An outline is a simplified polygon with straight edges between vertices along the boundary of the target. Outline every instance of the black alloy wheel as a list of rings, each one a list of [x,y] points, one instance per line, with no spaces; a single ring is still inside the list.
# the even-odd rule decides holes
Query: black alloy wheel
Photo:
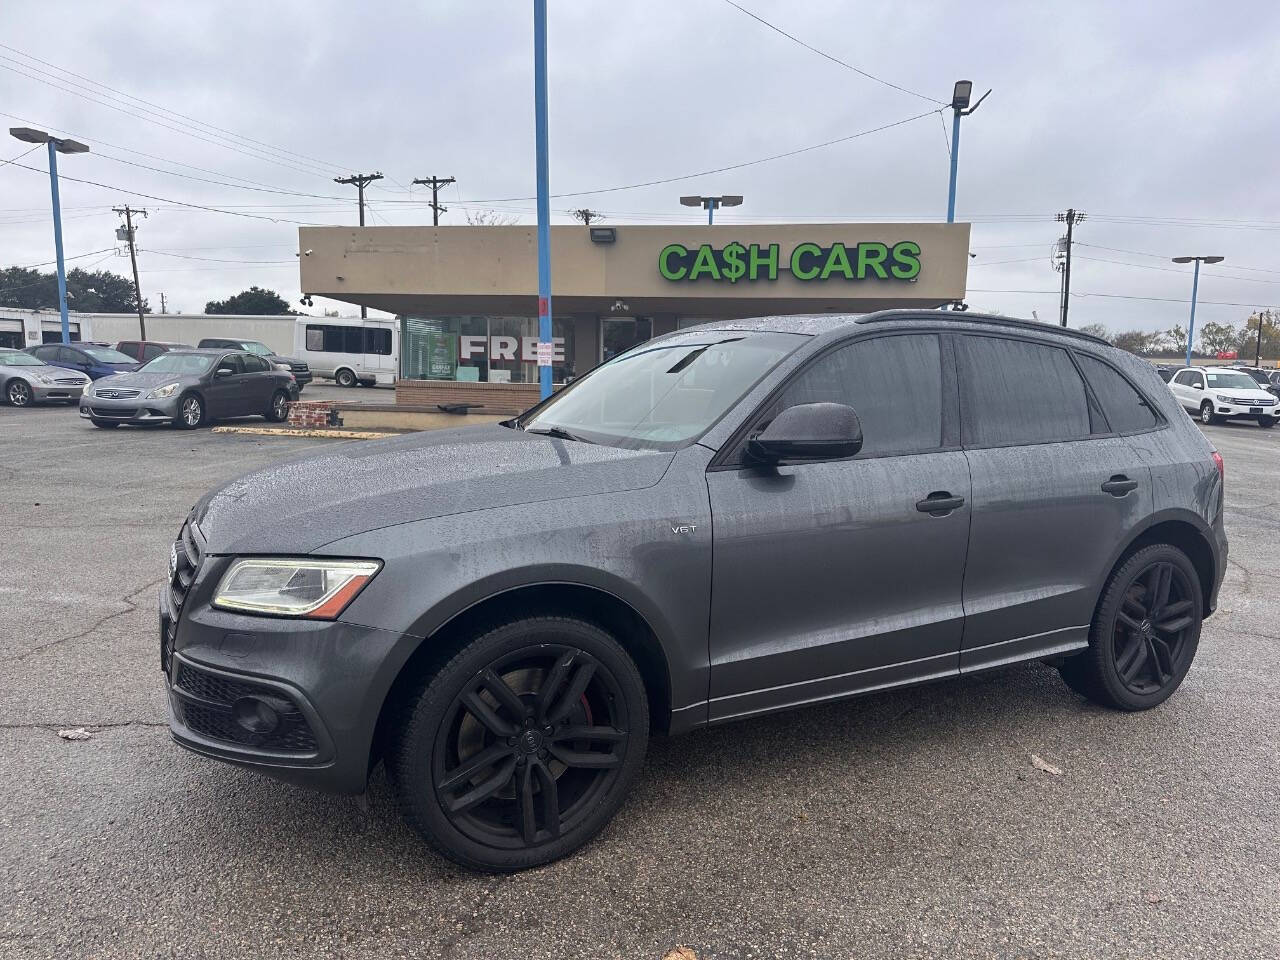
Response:
[[[288,418],[289,398],[287,392],[283,390],[277,390],[273,395],[270,407],[266,415],[266,420],[277,423],[283,422]]]
[[[1074,689],[1097,702],[1117,709],[1136,710],[1151,708],[1167,699],[1185,678],[1198,646],[1203,607],[1202,589],[1197,572],[1184,553],[1169,544],[1156,544],[1139,550],[1117,569],[1106,586],[1091,629],[1089,650],[1065,662],[1061,668],[1064,679]]]
[[[648,736],[648,709],[642,681],[633,662],[616,640],[594,625],[570,618],[527,618],[499,627],[471,642],[421,688],[387,764],[408,821],[444,855],[467,866],[492,871],[519,870],[551,861],[581,846],[604,826],[621,804],[642,760]]]
[[[178,417],[175,422],[177,426],[183,429],[196,429],[204,419],[204,410],[200,397],[194,394],[186,394],[180,399]]]
[[[16,407],[26,407],[32,404],[32,392],[30,386],[26,381],[16,377],[8,383],[5,394],[10,404]]]

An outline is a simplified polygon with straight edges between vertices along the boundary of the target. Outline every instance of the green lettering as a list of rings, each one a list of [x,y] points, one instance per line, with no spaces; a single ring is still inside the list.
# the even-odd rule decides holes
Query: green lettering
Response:
[[[747,267],[743,260],[743,254],[748,251],[743,245],[737,242],[732,242],[725,247],[722,252],[722,278],[734,284],[747,273]]]
[[[761,256],[761,247],[757,244],[751,244],[749,251],[749,279],[753,281],[759,279],[759,271],[762,266],[768,266],[767,280],[773,281],[777,279],[779,265],[780,247],[777,243],[768,245],[766,256]]]
[[[910,241],[903,241],[895,244],[892,249],[894,264],[890,269],[894,277],[903,280],[911,280],[917,278],[921,270],[920,257],[921,249],[918,243]]]
[[[887,247],[884,243],[876,242],[860,243],[857,247],[857,278],[861,280],[867,278],[869,267],[879,279],[888,279],[888,274],[885,269],[884,262],[889,252]]]
[[[805,242],[799,244],[793,249],[790,260],[791,273],[797,280],[806,281],[815,279],[821,270],[813,260],[824,252],[817,244]],[[807,259],[812,266],[806,266],[802,263],[802,258]]]
[[[699,247],[692,266],[689,271],[688,278],[691,281],[697,280],[701,275],[706,274],[714,280],[720,280],[720,274],[711,244],[704,244]]]
[[[831,247],[820,277],[823,280],[827,280],[833,272],[840,272],[848,280],[854,279],[853,271],[847,253],[846,249],[842,243],[836,242]]]
[[[687,267],[682,262],[678,267],[673,269],[670,264],[670,258],[674,255],[678,256],[682,261],[688,256],[689,251],[682,244],[675,243],[665,246],[660,253],[659,262],[660,274],[669,281],[678,281],[684,279],[688,271]]]

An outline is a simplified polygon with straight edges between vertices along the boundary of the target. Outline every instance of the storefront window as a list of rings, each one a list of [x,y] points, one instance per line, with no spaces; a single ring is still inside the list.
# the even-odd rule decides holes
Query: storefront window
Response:
[[[406,379],[418,379],[514,383],[538,382],[537,358],[538,319],[529,317],[438,316],[429,318],[402,317],[401,376]],[[574,328],[572,319],[553,318],[553,382],[562,383],[574,376]]]
[[[636,345],[648,341],[652,336],[652,320],[646,317],[627,318],[606,317],[601,319],[602,329],[601,341],[602,351],[601,361],[605,362]]]

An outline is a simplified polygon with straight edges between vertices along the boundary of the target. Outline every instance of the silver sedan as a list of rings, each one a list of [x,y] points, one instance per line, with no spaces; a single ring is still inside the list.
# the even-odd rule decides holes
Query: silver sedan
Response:
[[[41,402],[56,401],[72,403],[78,401],[86,385],[91,382],[87,376],[77,371],[50,365],[30,354],[14,349],[0,348],[0,396],[13,406],[24,407]]]

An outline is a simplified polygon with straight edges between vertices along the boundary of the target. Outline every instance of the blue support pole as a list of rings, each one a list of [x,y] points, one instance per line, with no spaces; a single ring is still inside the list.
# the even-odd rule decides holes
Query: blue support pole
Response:
[[[713,219],[714,211],[717,205],[715,199],[708,198],[707,202],[708,220],[708,226],[713,225]]]
[[[949,188],[947,212],[947,223],[954,222],[956,191],[957,183],[961,111],[953,108],[953,122],[951,146]]]
[[[51,137],[48,141],[49,172],[51,188],[53,221],[54,225],[57,278],[61,324],[61,339],[63,343],[70,343],[70,338],[65,269],[56,155],[58,142]]]
[[[1191,366],[1192,354],[1192,347],[1194,340],[1194,332],[1195,314],[1198,289],[1198,277],[1201,261],[1197,258],[1195,262],[1193,277],[1193,286],[1188,333],[1188,343],[1186,357],[1186,366]]]
[[[537,197],[538,279],[539,289],[538,307],[539,327],[538,360],[540,395],[542,399],[548,398],[552,390],[551,348],[552,344],[550,245],[549,226],[548,122],[547,117],[546,10],[546,0],[534,0],[534,26],[535,126]]]

